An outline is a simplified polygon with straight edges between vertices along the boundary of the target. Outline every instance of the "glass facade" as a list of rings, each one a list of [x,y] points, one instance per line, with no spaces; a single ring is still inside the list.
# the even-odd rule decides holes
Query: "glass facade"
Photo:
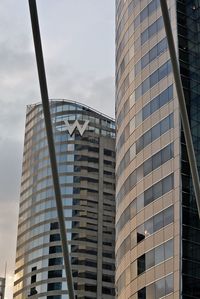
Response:
[[[198,168],[200,171],[200,104],[199,100],[200,92],[200,77],[199,70],[200,64],[199,53],[200,32],[199,34],[200,18],[200,5],[199,1],[184,1],[177,1],[177,12],[178,34],[178,43],[181,75],[183,84],[191,130]],[[182,286],[183,284],[182,295],[182,299],[196,298],[200,298],[200,231],[200,224],[192,182],[184,137],[181,131],[181,145],[182,153],[181,157],[182,197]]]
[[[63,202],[65,219],[74,283],[75,291],[79,299],[88,298],[92,299],[99,298],[115,298],[114,281],[115,264],[114,255],[115,233],[115,124],[113,120],[86,106],[70,101],[60,100],[51,102],[51,111],[60,184]],[[30,297],[36,298],[55,299],[68,299],[67,286],[63,262],[56,206],[54,194],[44,121],[41,104],[36,104],[27,107],[21,188],[16,261],[14,292],[14,299],[24,299]]]
[[[116,276],[117,298],[139,299],[180,298],[181,290],[181,218],[181,135],[179,110],[166,37],[159,0],[116,0],[116,123],[117,127],[116,137]],[[176,42],[178,41],[177,28],[177,0],[168,1],[171,20]],[[187,188],[189,182],[182,188]]]

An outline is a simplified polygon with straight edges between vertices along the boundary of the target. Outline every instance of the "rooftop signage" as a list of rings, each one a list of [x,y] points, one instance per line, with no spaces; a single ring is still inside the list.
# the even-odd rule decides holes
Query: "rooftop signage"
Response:
[[[69,133],[71,137],[76,129],[77,129],[80,135],[82,136],[87,128],[88,124],[89,124],[89,120],[84,121],[83,125],[80,125],[79,121],[77,120],[74,121],[74,123],[68,123],[70,122],[66,119],[63,119],[63,120],[65,124],[65,125],[61,127],[57,127],[57,130],[62,131],[68,131],[68,133]]]

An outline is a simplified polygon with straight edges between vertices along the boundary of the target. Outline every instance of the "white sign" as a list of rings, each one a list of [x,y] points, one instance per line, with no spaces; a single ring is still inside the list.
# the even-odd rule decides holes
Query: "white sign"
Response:
[[[68,131],[71,137],[74,132],[76,128],[78,130],[80,135],[82,136],[84,133],[89,123],[89,120],[87,120],[83,123],[82,127],[79,123],[77,119],[74,123],[71,123],[71,125],[67,119],[63,119],[63,120],[65,124],[65,125],[61,127],[62,126],[57,127],[57,130],[62,131]]]

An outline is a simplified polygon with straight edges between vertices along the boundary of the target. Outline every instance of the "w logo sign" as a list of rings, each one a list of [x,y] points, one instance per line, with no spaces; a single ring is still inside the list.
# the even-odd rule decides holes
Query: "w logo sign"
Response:
[[[62,120],[64,121],[65,125],[61,127],[57,127],[57,130],[62,131],[68,131],[71,137],[74,132],[76,128],[78,130],[80,135],[82,136],[84,133],[89,123],[89,120],[85,121],[83,125],[81,126],[77,120],[72,124],[69,123],[67,119]]]

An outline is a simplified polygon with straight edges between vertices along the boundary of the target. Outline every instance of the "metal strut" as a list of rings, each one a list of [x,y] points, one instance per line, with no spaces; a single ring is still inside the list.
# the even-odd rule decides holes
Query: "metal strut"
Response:
[[[190,126],[187,111],[184,93],[181,78],[178,60],[176,53],[174,41],[172,31],[169,14],[168,10],[167,1],[165,0],[160,0],[160,2],[164,23],[167,38],[168,42],[169,51],[171,60],[175,83],[179,104],[182,121],[183,129],[185,137],[186,145],[189,161],[192,178],[193,184],[196,200],[199,216],[200,218],[200,186],[199,175],[195,155]]]
[[[75,299],[74,288],[70,261],[69,254],[67,238],[64,213],[60,188],[55,149],[54,142],[51,120],[51,116],[50,112],[48,92],[46,78],[41,39],[40,35],[40,31],[37,11],[36,0],[29,0],[29,5],[32,27],[36,58],[39,80],[42,101],[44,117],[48,144],[49,152],[52,174],[55,196],[56,201],[59,224],[62,246],[64,262],[68,287],[69,299]]]

